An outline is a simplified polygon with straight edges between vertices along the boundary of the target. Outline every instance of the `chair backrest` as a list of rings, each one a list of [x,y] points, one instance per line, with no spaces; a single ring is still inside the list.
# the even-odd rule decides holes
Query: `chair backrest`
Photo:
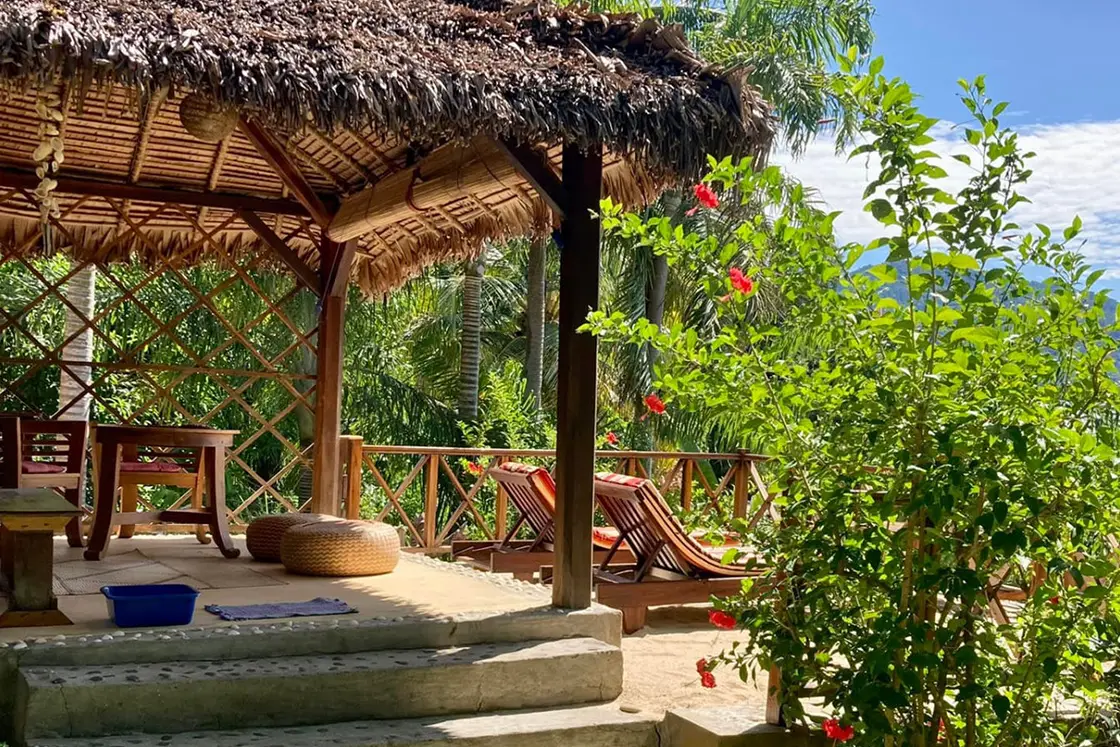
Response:
[[[84,474],[85,467],[88,426],[87,422],[82,420],[54,420],[20,419],[22,460],[50,467],[58,467],[64,469],[66,474]]]
[[[14,415],[0,415],[0,489],[18,489],[22,465],[21,424],[20,418]]]
[[[596,474],[595,487],[596,498],[601,509],[624,537],[636,558],[638,567],[648,567],[697,578],[737,576],[746,574],[743,569],[724,565],[713,560],[704,550],[684,529],[651,481],[642,478],[612,473]]]
[[[554,518],[556,498],[554,480],[546,468],[514,462],[507,462],[490,469],[490,474],[504,489],[514,503],[517,509],[542,543],[553,543],[555,538]]]
[[[122,445],[122,463],[140,463],[161,465],[165,470],[152,470],[153,472],[164,471],[168,473],[178,472],[190,474],[198,474],[202,466],[202,451],[201,447],[140,445],[130,443]],[[98,436],[98,425],[90,423],[90,441],[99,449],[101,441]]]

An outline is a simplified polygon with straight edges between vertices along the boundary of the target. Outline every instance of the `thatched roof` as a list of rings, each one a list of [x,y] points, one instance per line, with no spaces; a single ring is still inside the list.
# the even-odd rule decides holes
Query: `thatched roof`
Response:
[[[29,171],[38,140],[34,90],[61,81],[67,105],[63,175],[201,191],[271,197],[288,196],[283,183],[240,131],[213,145],[187,135],[177,116],[184,95],[194,90],[268,124],[315,190],[338,199],[423,163],[423,157],[443,144],[497,138],[544,148],[558,161],[560,143],[606,145],[608,191],[631,204],[649,199],[670,179],[695,177],[708,153],[755,153],[769,142],[772,126],[767,106],[748,85],[722,76],[694,56],[678,29],[629,15],[611,16],[533,3],[479,0],[7,0],[0,9],[0,80],[12,93],[0,107],[0,167]],[[363,238],[357,277],[369,292],[385,292],[432,262],[468,255],[483,241],[548,224],[547,212],[524,181],[496,178],[490,187],[417,207],[416,214]],[[205,208],[194,213],[133,201],[124,204],[129,237],[121,236],[121,205],[106,200],[64,201],[65,242],[75,254],[113,260],[137,254],[204,256],[257,250],[260,241],[228,211]],[[38,212],[22,192],[0,205],[0,240],[21,241],[35,234]],[[274,226],[314,263],[316,234],[302,217],[276,217]]]

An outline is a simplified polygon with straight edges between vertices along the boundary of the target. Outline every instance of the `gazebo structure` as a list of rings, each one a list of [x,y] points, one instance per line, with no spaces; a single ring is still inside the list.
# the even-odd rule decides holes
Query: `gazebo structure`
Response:
[[[338,510],[343,331],[347,287],[351,282],[373,297],[384,295],[435,263],[474,256],[485,241],[559,227],[561,249],[556,604],[578,608],[590,604],[597,353],[595,339],[576,330],[598,301],[600,242],[596,210],[602,194],[632,207],[654,198],[665,185],[698,177],[708,154],[756,155],[769,144],[773,127],[768,107],[739,74],[727,75],[694,56],[679,28],[641,17],[502,0],[133,0],[12,0],[0,7],[0,260],[18,264],[39,279],[25,306],[51,302],[82,322],[49,341],[34,340],[34,355],[18,355],[0,345],[0,364],[12,373],[0,382],[5,409],[19,408],[18,384],[52,366],[96,400],[105,377],[135,376],[161,399],[191,376],[220,376],[228,403],[248,408],[246,391],[263,382],[287,393],[293,403],[277,415],[254,413],[257,433],[285,441],[294,463],[307,463],[314,477],[312,507],[327,514]],[[83,267],[94,264],[119,288],[112,306],[144,303],[144,291],[167,279],[186,285],[186,267],[216,264],[263,299],[260,316],[232,324],[218,308],[225,281],[208,288],[189,286],[197,302],[173,319],[152,320],[131,346],[113,345],[109,361],[73,360],[67,351],[82,334],[96,334],[101,317],[78,310],[61,290]],[[181,366],[146,364],[143,351],[204,311],[224,324],[230,340],[212,351],[184,350]],[[313,452],[289,443],[276,432],[276,421],[298,405],[314,412]],[[250,266],[289,270],[293,285],[270,297],[247,273]],[[249,331],[267,324],[285,331],[291,343],[265,355]],[[316,317],[309,328],[294,323],[288,304],[297,293],[314,294]],[[29,334],[21,308],[0,310],[0,334]],[[68,256],[70,267],[49,278],[33,266],[35,257]],[[314,373],[293,373],[289,362],[304,349],[316,354]],[[222,362],[231,345],[255,366],[251,372]],[[275,478],[253,473],[255,496],[274,493]],[[146,270],[128,283],[113,269],[126,263]],[[181,412],[177,415],[205,424],[210,414]]]

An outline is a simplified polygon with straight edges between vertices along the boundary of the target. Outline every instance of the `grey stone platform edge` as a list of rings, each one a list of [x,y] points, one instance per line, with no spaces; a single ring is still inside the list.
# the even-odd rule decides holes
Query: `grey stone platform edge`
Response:
[[[609,702],[622,694],[622,650],[594,639],[578,638],[554,641],[484,644],[452,648],[377,651],[331,656],[285,656],[260,659],[202,662],[168,662],[105,667],[21,667],[15,704],[13,737],[18,745],[37,738],[97,736],[138,732],[167,734],[195,730],[330,724],[349,721],[477,713]]]
[[[625,712],[612,704],[480,715],[352,722],[322,726],[252,729],[185,733],[174,735],[131,735],[118,737],[35,740],[28,747],[211,747],[416,747],[657,747],[656,718],[653,714]]]
[[[764,714],[757,709],[731,706],[670,710],[659,727],[660,747],[830,747],[832,742],[819,733],[810,734],[802,728],[786,729],[766,724]]]

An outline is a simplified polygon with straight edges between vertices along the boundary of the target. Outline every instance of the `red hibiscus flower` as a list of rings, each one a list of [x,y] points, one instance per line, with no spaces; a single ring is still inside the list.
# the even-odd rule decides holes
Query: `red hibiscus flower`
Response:
[[[719,206],[719,201],[718,197],[712,189],[706,184],[701,183],[694,186],[694,193],[696,198],[702,206],[709,209],[713,209]]]
[[[839,742],[844,742],[848,741],[854,737],[855,733],[854,727],[850,725],[844,727],[837,719],[828,719],[823,722],[822,726],[826,737]]]
[[[738,292],[744,294],[750,294],[754,288],[754,283],[752,279],[746,275],[738,268],[732,267],[729,272],[729,275],[732,287]]]
[[[467,464],[467,469],[469,473],[475,476],[481,476],[485,470],[482,465],[477,462],[471,462]]]
[[[1053,596],[1048,600],[1049,604],[1055,606],[1059,605],[1061,600],[1059,596]]]
[[[712,625],[722,630],[731,630],[735,629],[737,625],[737,621],[735,617],[726,612],[718,610],[713,610],[709,612],[709,620]]]
[[[606,442],[611,445],[618,445],[619,439],[617,435],[613,432],[609,432],[606,436]]]
[[[708,671],[708,662],[705,658],[701,658],[696,662],[696,666],[698,674],[702,675]]]
[[[713,674],[711,672],[705,671],[700,674],[701,684],[704,688],[716,688],[716,681]]]
[[[666,412],[666,406],[660,397],[656,394],[651,393],[645,397],[644,401],[648,409],[654,414],[661,415]]]

